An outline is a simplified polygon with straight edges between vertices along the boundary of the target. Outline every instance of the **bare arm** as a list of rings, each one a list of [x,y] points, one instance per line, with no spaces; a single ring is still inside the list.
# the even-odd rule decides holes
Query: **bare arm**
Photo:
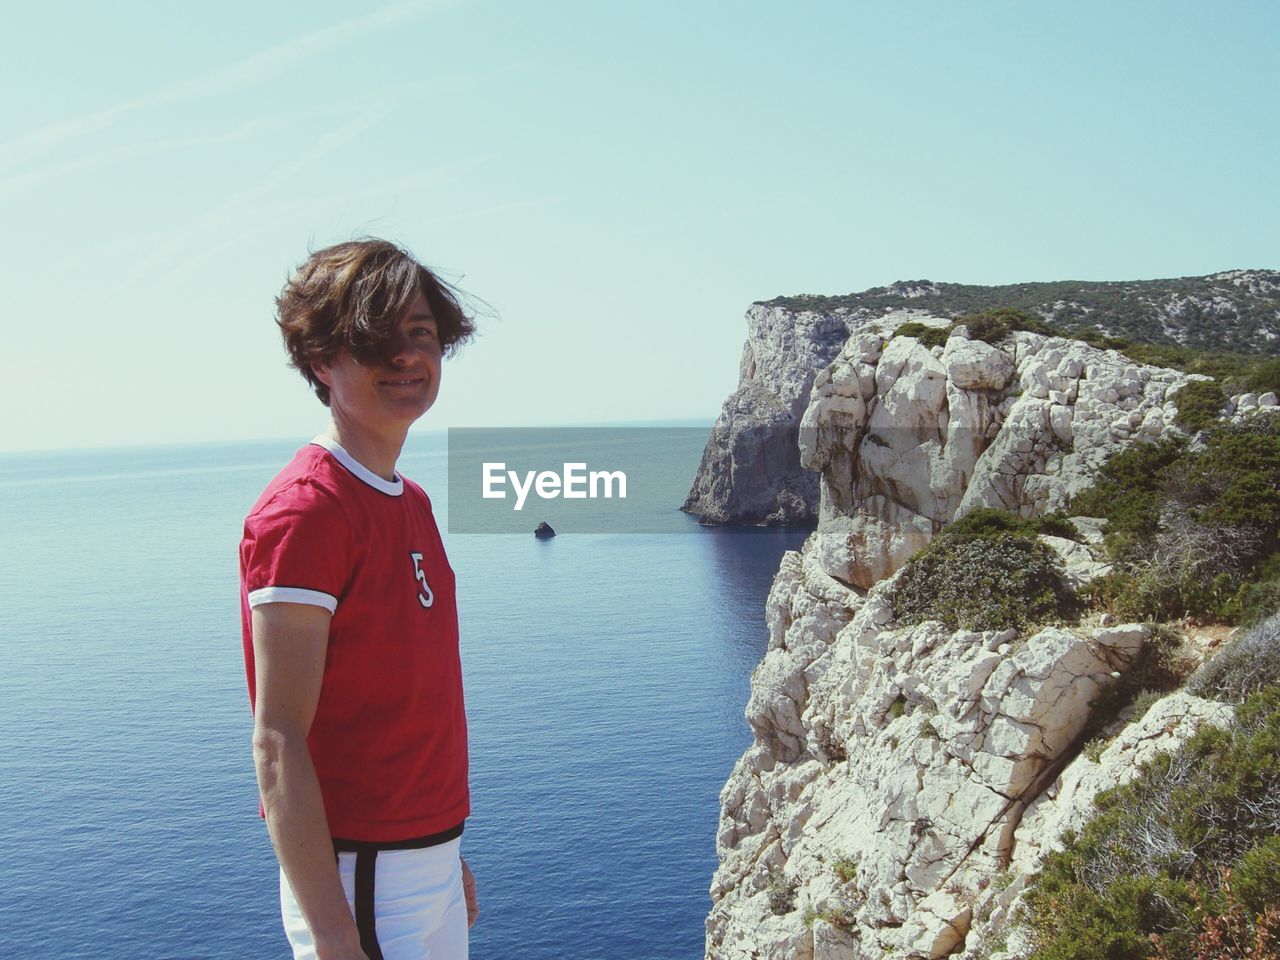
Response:
[[[464,893],[467,911],[467,925],[469,929],[474,926],[479,912],[475,878],[465,859],[460,858],[463,881]]]
[[[253,755],[268,828],[274,848],[315,942],[319,960],[368,960],[360,948],[357,928],[340,882],[318,780],[306,741],[318,701],[329,634],[330,614],[325,608],[303,604],[269,602],[252,610],[252,627],[256,683]]]

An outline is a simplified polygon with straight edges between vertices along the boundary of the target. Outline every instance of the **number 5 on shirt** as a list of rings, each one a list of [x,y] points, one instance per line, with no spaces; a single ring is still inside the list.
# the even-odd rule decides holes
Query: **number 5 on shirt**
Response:
[[[411,556],[413,560],[416,577],[421,584],[422,590],[418,597],[419,601],[424,608],[430,608],[434,601],[434,596],[427,581],[426,576],[421,567],[421,563],[423,556],[421,553],[413,552]]]

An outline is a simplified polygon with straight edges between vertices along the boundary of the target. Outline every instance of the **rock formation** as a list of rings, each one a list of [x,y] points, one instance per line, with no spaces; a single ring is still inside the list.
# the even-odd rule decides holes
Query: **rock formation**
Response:
[[[1175,428],[1172,394],[1190,378],[1180,372],[1135,364],[1115,351],[1100,351],[1079,341],[1015,332],[999,347],[968,339],[964,327],[957,328],[944,347],[927,348],[913,337],[891,337],[902,316],[892,315],[853,334],[831,364],[817,375],[798,433],[801,465],[821,474],[816,552],[825,571],[836,578],[866,589],[893,572],[950,520],[977,507],[999,507],[1027,517],[1061,508],[1071,494],[1085,486],[1105,458],[1136,438],[1156,439]]]
[[[847,324],[834,317],[806,311],[797,312],[756,304],[747,311],[748,336],[741,358],[739,387],[726,401],[706,447],[694,484],[682,508],[709,523],[783,524],[812,522],[816,518],[817,478],[800,466],[797,451],[797,430],[815,375],[838,353],[848,336]]]
[[[1093,703],[1137,659],[1150,629],[1137,624],[972,632],[932,623],[895,623],[892,593],[906,560],[949,522],[977,507],[994,506],[1027,516],[1061,508],[1111,453],[1140,438],[1156,439],[1176,431],[1172,397],[1189,377],[1065,339],[1018,332],[996,346],[969,339],[962,328],[935,349],[891,333],[905,319],[898,315],[855,329],[813,379],[797,432],[799,462],[814,472],[819,488],[818,528],[799,552],[785,555],[766,604],[769,648],[753,676],[747,716],[755,738],[724,786],[706,946],[708,960],[879,960],[883,957],[1024,957],[1009,920],[1027,879],[1066,829],[1080,825],[1096,793],[1135,774],[1137,761],[1186,740],[1202,723],[1226,723],[1230,709],[1180,692],[1159,701],[1135,724],[1124,728],[1096,762],[1079,751]],[[1097,520],[1074,518],[1081,539],[1041,538],[1062,558],[1068,579],[1079,586],[1105,571]],[[805,382],[793,369],[790,391]]]
[[[709,523],[777,524],[814,522],[819,509],[817,484],[799,462],[797,436],[815,376],[839,353],[849,335],[892,316],[899,323],[932,315],[945,325],[961,314],[1008,305],[1026,310],[1066,330],[1085,330],[1142,341],[1272,353],[1280,336],[1280,271],[1235,270],[1204,277],[1121,283],[1037,283],[990,287],[917,281],[899,283],[841,297],[782,298],[752,305],[746,316],[748,330],[737,390],[726,400],[683,508]],[[951,386],[968,390],[1000,390],[992,384],[1005,374],[1000,361],[978,344],[947,356],[946,365]],[[1068,383],[1081,377],[1047,365],[1037,389],[1065,392],[1047,383],[1055,373]],[[922,359],[890,358],[916,364]],[[1123,380],[1114,389],[1127,389]]]

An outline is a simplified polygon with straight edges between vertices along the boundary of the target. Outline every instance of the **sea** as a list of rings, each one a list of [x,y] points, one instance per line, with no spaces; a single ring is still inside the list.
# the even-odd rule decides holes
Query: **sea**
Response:
[[[279,441],[0,455],[0,859],[0,956],[32,960],[246,960],[290,957],[280,924],[277,867],[257,805],[239,616],[237,550],[243,517],[267,482],[310,437]],[[462,848],[477,877],[481,913],[470,940],[474,960],[695,960],[702,955],[721,788],[751,736],[743,715],[750,673],[767,648],[763,603],[784,550],[799,548],[807,531],[706,528],[681,514],[677,533],[565,534],[544,542],[528,535],[444,534],[457,582],[471,755],[472,806]],[[398,466],[431,494],[442,529],[447,529],[447,446],[445,432],[412,434]],[[670,475],[691,481],[698,463],[688,446],[670,451]]]

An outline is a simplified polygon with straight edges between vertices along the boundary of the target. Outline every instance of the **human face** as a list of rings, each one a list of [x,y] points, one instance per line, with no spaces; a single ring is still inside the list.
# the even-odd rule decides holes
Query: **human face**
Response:
[[[335,418],[377,433],[407,428],[430,408],[437,397],[440,383],[442,351],[437,324],[425,296],[419,291],[397,320],[393,350],[389,365],[362,365],[343,349],[330,364],[315,366],[316,376],[330,388],[330,407]]]

